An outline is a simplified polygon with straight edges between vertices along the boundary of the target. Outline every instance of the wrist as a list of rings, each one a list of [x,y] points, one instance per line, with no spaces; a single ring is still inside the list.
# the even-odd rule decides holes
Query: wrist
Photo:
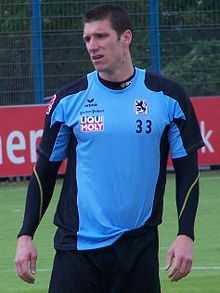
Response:
[[[189,240],[193,243],[193,239],[188,235],[184,234],[178,234],[177,237],[178,239]]]
[[[28,235],[22,235],[17,238],[19,240],[17,241],[21,241],[24,242],[22,241],[27,242],[32,241],[32,236]]]

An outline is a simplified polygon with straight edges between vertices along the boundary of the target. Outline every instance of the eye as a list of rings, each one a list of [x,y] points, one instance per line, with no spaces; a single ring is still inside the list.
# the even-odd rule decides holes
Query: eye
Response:
[[[88,36],[84,36],[86,37],[83,37],[85,43],[88,43],[89,42],[91,38]]]
[[[100,34],[102,33],[98,34],[97,35],[98,40],[99,39],[103,39],[107,37],[109,36],[107,35],[109,34],[105,33]]]

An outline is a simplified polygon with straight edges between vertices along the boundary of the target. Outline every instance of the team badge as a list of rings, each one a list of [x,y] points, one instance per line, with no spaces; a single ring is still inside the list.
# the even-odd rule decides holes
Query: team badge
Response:
[[[148,106],[146,102],[147,101],[141,100],[136,100],[135,103],[135,109],[136,115],[146,115],[148,112]]]
[[[98,115],[94,116],[90,115],[92,116],[81,116],[80,121],[80,131],[83,132],[99,132],[104,131],[104,117],[102,115]]]

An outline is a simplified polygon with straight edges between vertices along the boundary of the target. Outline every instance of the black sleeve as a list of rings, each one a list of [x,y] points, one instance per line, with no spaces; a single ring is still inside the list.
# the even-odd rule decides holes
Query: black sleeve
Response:
[[[19,233],[18,237],[22,235],[28,235],[33,236],[48,206],[52,196],[54,189],[57,175],[59,167],[62,161],[50,161],[50,156],[53,150],[59,132],[62,126],[62,122],[56,122],[51,127],[51,116],[54,109],[58,103],[58,99],[54,96],[52,101],[52,105],[50,102],[45,118],[45,121],[43,135],[40,144],[38,148],[38,159],[29,183],[27,192],[25,210],[24,215],[23,224]]]
[[[23,222],[21,229],[18,235],[18,237],[22,235],[29,235],[33,237],[34,234],[51,200],[55,185],[56,178],[59,166],[60,166],[60,162],[50,162],[43,157],[40,157],[37,163],[29,183],[26,200],[25,211]]]
[[[179,228],[178,231],[178,235],[183,234],[189,236],[194,241],[194,226],[197,209],[198,205],[199,197],[199,174],[198,165],[197,152],[195,151],[187,156],[173,160],[173,163],[176,175],[176,200],[178,216],[178,224]]]
[[[192,103],[187,94],[184,88],[176,82],[168,79],[160,75],[146,73],[145,82],[147,87],[155,91],[161,91],[168,96],[175,100],[179,105],[183,113],[184,113],[185,119],[183,119],[180,117],[175,117],[175,110],[173,116],[173,121],[179,130],[183,145],[187,153],[191,153],[204,146],[204,143],[201,134],[199,125]]]
[[[59,117],[54,120],[52,118],[57,109],[64,110],[61,105],[62,103],[62,99],[72,94],[74,99],[74,94],[86,89],[88,85],[88,81],[86,75],[59,90],[56,94],[52,96],[48,105],[45,118],[45,122],[43,134],[40,145],[38,149],[38,159],[28,186],[23,224],[19,233],[18,236],[25,235],[29,235],[33,237],[42,217],[44,214],[51,200],[59,167],[64,159],[68,157],[68,149],[71,148],[71,141],[72,131],[70,127],[65,124],[64,112],[61,111]],[[51,158],[54,148],[58,144],[65,144],[62,147],[62,151],[57,151],[62,155]],[[61,134],[61,138],[59,138],[59,134]],[[52,119],[54,123],[51,123]]]
[[[193,152],[205,145],[204,144],[203,139],[201,135],[199,124],[191,101],[184,90],[184,89],[179,86],[179,93],[176,99],[185,116],[185,119],[177,118],[174,117],[173,123],[174,121],[179,130],[185,150],[189,153]]]

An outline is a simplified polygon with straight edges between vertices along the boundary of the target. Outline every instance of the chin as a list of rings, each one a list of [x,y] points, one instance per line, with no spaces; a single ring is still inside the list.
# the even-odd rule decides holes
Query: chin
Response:
[[[102,71],[106,69],[107,65],[104,61],[103,63],[103,60],[98,61],[98,60],[94,62],[92,62],[92,63],[95,69],[97,70],[101,70]]]
[[[94,68],[99,72],[105,72],[106,71],[106,67],[102,65],[96,65],[98,64],[94,65]]]

